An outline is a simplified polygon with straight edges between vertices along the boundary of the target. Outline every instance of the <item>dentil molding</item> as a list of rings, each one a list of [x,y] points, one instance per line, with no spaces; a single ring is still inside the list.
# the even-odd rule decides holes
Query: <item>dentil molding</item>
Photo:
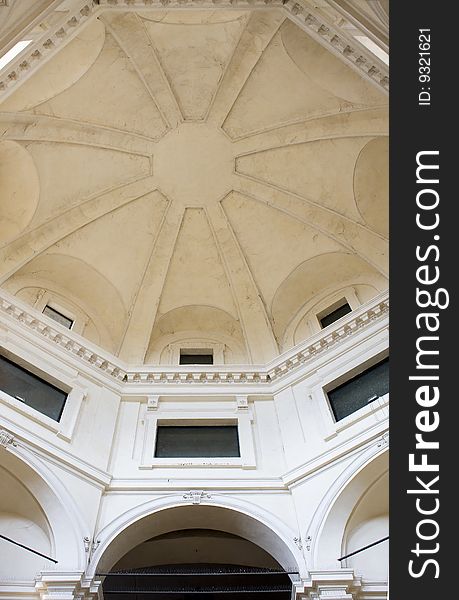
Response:
[[[43,33],[34,40],[15,60],[11,61],[0,76],[0,98],[5,98],[12,93],[17,85],[30,77],[40,66],[48,60],[64,45],[69,42],[88,21],[108,10],[138,11],[143,10],[204,9],[247,10],[278,8],[284,10],[288,18],[348,65],[385,92],[389,89],[389,67],[356,40],[354,36],[340,25],[340,13],[330,4],[328,8],[333,18],[327,17],[317,10],[316,3],[311,0],[75,0],[65,6],[69,10],[52,27],[44,21],[42,25]]]
[[[281,380],[318,356],[324,354],[376,322],[387,318],[389,310],[389,293],[384,292],[351,313],[335,327],[330,326],[275,359],[266,365],[260,365],[249,368],[233,368],[229,365],[207,365],[204,370],[199,366],[148,366],[144,365],[134,366],[128,365],[115,356],[103,351],[80,336],[58,325],[52,326],[43,320],[43,315],[2,290],[0,294],[0,320],[7,329],[13,324],[45,341],[57,350],[67,352],[123,387],[124,385],[135,386],[145,384],[219,384],[232,383],[266,385],[267,389],[270,384]],[[244,410],[244,401],[240,399],[239,409]]]

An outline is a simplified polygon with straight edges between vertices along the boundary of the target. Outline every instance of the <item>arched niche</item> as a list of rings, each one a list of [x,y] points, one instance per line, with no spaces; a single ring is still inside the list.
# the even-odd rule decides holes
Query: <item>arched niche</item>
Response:
[[[53,473],[38,459],[22,448],[16,447],[12,451],[0,448],[0,478],[2,482],[2,493],[0,499],[0,526],[2,534],[39,552],[57,560],[56,564],[16,546],[4,540],[0,540],[0,553],[3,557],[0,566],[0,577],[1,581],[33,581],[41,570],[51,571],[76,570],[84,568],[85,556],[83,544],[84,528],[77,508],[67,490]]]
[[[368,302],[378,295],[378,289],[372,285],[362,284],[357,284],[353,285],[333,285],[325,289],[322,293],[318,294],[311,299],[302,307],[294,318],[290,322],[285,332],[281,349],[286,350],[298,344],[319,332],[322,328],[319,321],[319,315],[323,314],[328,308],[340,303],[347,302],[353,311],[364,303]]]
[[[127,316],[127,312],[120,294],[112,282],[87,262],[73,256],[52,252],[41,254],[27,263],[5,282],[4,287],[7,291],[15,295],[26,287],[42,288],[51,293],[55,293],[75,304],[89,316],[94,325],[91,342],[98,340],[110,351],[115,352],[122,335]],[[84,335],[92,331],[88,330]]]
[[[169,311],[158,318],[153,328],[145,360],[146,364],[175,364],[169,351],[169,347],[184,342],[190,347],[190,342],[195,341],[202,348],[207,340],[212,349],[217,343],[223,346],[224,359],[220,361],[229,364],[242,364],[247,362],[247,355],[242,328],[238,320],[223,310],[209,306],[188,305]]]
[[[54,542],[51,528],[44,512],[36,498],[14,473],[0,464],[0,479],[2,483],[2,493],[0,497],[0,532],[5,536],[49,556],[54,552]],[[50,562],[3,539],[0,539],[0,554],[3,558],[0,562],[0,580],[16,579],[33,580],[39,571],[50,566]]]
[[[362,497],[349,518],[343,540],[343,555],[348,555],[377,541],[383,539],[389,535],[389,500],[388,496],[389,480],[387,470],[381,477],[374,482]],[[343,566],[354,569],[355,574],[366,581],[387,581],[388,567],[388,540],[365,550],[343,561]]]
[[[357,535],[359,524],[364,523],[367,512],[365,507],[359,513],[358,506],[369,506],[365,503],[361,504],[368,493],[379,481],[381,487],[379,494],[387,493],[387,480],[386,476],[388,471],[388,452],[376,446],[377,453],[370,448],[371,455],[364,453],[363,458],[357,458],[336,481],[318,509],[310,529],[310,534],[314,541],[313,556],[314,569],[337,569],[345,566],[343,561],[337,560],[346,554],[348,548],[352,548],[364,538]],[[377,531],[367,527],[363,536],[378,535],[383,529],[378,524]]]
[[[281,284],[274,295],[271,307],[271,311],[276,338],[281,341],[289,338],[293,343],[293,336],[289,334],[292,322],[298,324],[298,318],[305,316],[309,309],[319,297],[334,293],[338,289],[346,287],[357,287],[365,290],[364,301],[387,289],[387,279],[383,276],[369,263],[357,255],[340,252],[331,252],[317,256],[305,261],[295,269]],[[302,341],[297,334],[295,343]]]

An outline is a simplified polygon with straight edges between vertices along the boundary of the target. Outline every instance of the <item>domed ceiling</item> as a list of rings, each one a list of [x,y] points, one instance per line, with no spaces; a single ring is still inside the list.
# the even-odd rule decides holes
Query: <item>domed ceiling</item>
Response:
[[[131,363],[168,362],[166,349],[179,342],[223,344],[227,363],[265,363],[306,336],[308,329],[301,325],[316,305],[350,288],[361,303],[387,288],[387,95],[291,21],[280,8],[250,10],[104,10],[0,103],[0,268],[3,289],[39,309],[45,300],[73,315],[80,334]]]

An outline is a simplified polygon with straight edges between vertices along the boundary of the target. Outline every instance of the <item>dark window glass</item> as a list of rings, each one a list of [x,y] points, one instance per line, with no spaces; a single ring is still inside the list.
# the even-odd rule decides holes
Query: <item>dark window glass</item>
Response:
[[[239,443],[237,426],[225,426],[158,426],[156,440],[155,456],[159,458],[192,458],[229,457],[240,457]]]
[[[68,329],[71,329],[74,321],[48,305],[46,305],[43,311],[43,315],[44,314]]]
[[[20,401],[56,421],[60,420],[65,403],[68,395],[54,386],[0,355],[0,389]]]
[[[213,364],[213,353],[197,354],[185,353],[181,353],[180,356],[179,364],[184,365],[190,365],[197,364],[195,365],[204,364]]]
[[[386,358],[343,384],[328,392],[330,402],[336,421],[340,420],[360,409],[380,397],[389,392],[389,358]]]
[[[352,310],[348,303],[343,304],[343,305],[322,317],[320,321],[322,328],[324,328],[333,323],[345,315],[351,312]]]

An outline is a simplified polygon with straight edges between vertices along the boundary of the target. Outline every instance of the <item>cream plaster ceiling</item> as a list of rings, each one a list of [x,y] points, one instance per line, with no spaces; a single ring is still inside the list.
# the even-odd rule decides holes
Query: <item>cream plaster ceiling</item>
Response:
[[[285,332],[315,296],[326,297],[350,285],[363,300],[387,287],[387,96],[287,18],[284,10],[267,8],[254,10],[105,11],[85,24],[72,39],[0,104],[0,268],[3,288],[37,307],[44,295],[79,318],[81,334],[130,362],[156,362],[169,342],[213,340],[227,345],[227,361],[265,363],[287,347]]]

